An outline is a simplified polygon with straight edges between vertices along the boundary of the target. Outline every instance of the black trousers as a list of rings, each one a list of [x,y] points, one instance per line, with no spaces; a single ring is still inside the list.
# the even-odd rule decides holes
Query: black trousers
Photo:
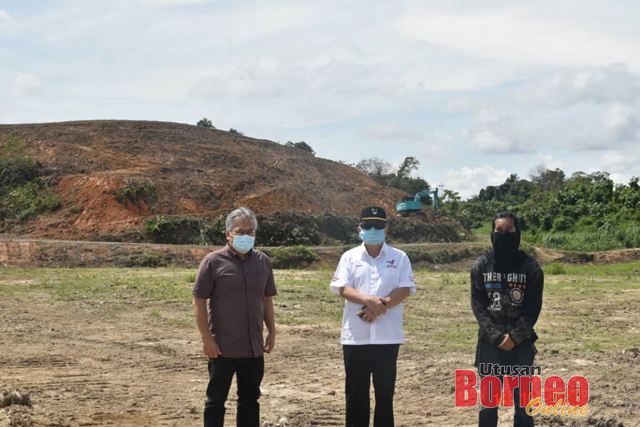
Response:
[[[346,427],[368,427],[370,418],[370,381],[372,376],[375,396],[374,427],[394,427],[393,408],[393,400],[396,376],[396,365],[399,348],[399,343],[389,345],[344,345],[343,350],[346,378],[345,390],[346,394]]]
[[[494,345],[481,339],[478,344],[477,364],[499,364],[503,366],[533,366],[535,352],[535,348],[530,341],[526,341],[516,346],[510,351],[503,350]],[[514,404],[514,427],[534,427],[534,418],[526,413],[525,408],[520,406],[520,388],[515,388],[513,392]],[[498,407],[492,408],[482,407],[479,414],[479,427],[496,427],[498,422]],[[503,382],[503,376],[498,376],[501,382]]]
[[[207,398],[204,411],[204,427],[222,427],[224,423],[225,409],[225,404],[234,374],[236,375],[237,385],[237,412],[236,423],[237,427],[259,427],[259,408],[260,386],[264,372],[264,358],[231,358],[219,357],[215,359],[209,359],[208,366],[210,378],[207,389]]]

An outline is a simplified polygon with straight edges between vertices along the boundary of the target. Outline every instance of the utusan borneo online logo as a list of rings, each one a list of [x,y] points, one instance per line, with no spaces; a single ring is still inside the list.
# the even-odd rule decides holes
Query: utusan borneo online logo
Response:
[[[543,370],[538,366],[502,366],[498,364],[481,363],[478,368],[480,382],[476,372],[471,370],[455,370],[455,407],[473,407],[479,403],[483,406],[493,408],[500,406],[507,407],[514,407],[514,396],[518,396],[516,389],[524,391],[519,395],[520,407],[525,407],[526,412],[531,415],[582,416],[589,414],[589,382],[584,376],[572,376],[566,380],[558,376],[549,376],[543,381],[541,375]]]

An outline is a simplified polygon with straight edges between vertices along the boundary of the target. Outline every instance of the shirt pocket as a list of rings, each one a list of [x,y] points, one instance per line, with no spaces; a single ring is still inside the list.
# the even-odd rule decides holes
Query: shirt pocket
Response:
[[[378,295],[385,297],[398,288],[400,280],[400,272],[399,268],[395,265],[382,267],[379,271],[380,279],[381,282],[379,288]]]
[[[257,271],[247,271],[246,276],[247,280],[247,284],[249,292],[256,294],[260,296],[264,296],[265,294],[268,278],[268,273],[265,271]]]

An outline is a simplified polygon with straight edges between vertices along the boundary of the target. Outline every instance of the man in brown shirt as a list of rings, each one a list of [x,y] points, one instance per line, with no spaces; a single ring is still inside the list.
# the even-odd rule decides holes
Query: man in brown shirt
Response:
[[[222,249],[208,254],[201,262],[193,292],[193,302],[196,320],[203,342],[203,351],[209,358],[208,367],[210,378],[204,412],[204,427],[220,427],[224,424],[225,404],[234,373],[237,381],[237,427],[259,427],[259,408],[260,386],[264,370],[264,353],[270,353],[274,347],[276,334],[272,296],[277,295],[270,260],[264,253],[253,249],[257,227],[256,215],[249,209],[241,207],[230,213],[226,219],[226,237],[229,244]],[[268,336],[263,342],[263,322],[267,324]],[[209,300],[209,310],[207,314],[207,300]]]

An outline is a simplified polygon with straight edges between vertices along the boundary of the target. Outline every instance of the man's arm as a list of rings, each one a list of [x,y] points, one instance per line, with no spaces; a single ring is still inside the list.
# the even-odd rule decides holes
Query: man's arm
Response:
[[[197,297],[193,297],[193,304],[197,326],[201,336],[203,344],[203,352],[210,358],[216,358],[221,355],[219,348],[209,329],[207,308],[206,303],[206,299]]]
[[[398,305],[411,294],[411,287],[399,287],[390,293],[387,297],[383,298],[383,300],[386,304],[387,309]]]
[[[388,309],[398,305],[411,294],[411,288],[407,287],[400,287],[395,290],[386,297],[381,299],[385,303],[385,307]],[[364,321],[372,322],[378,317],[367,307],[365,307],[356,314]]]
[[[268,333],[264,346],[264,351],[269,354],[273,349],[275,345],[276,328],[275,327],[275,315],[273,301],[272,297],[265,297],[264,314],[264,321],[267,327]]]
[[[493,322],[490,314],[487,308],[489,301],[483,285],[482,274],[477,264],[472,267],[470,278],[471,284],[471,306],[480,328],[480,335],[492,343],[498,345],[503,342],[505,334]]]
[[[536,267],[529,276],[524,304],[521,317],[516,320],[515,326],[511,331],[510,336],[516,345],[532,337],[533,333],[533,328],[539,316],[541,310],[542,304],[544,281],[543,272],[537,264]]]
[[[369,296],[361,293],[354,288],[350,287],[340,287],[340,295],[349,301],[365,306],[376,316],[385,313],[387,309],[383,298],[375,296]]]

